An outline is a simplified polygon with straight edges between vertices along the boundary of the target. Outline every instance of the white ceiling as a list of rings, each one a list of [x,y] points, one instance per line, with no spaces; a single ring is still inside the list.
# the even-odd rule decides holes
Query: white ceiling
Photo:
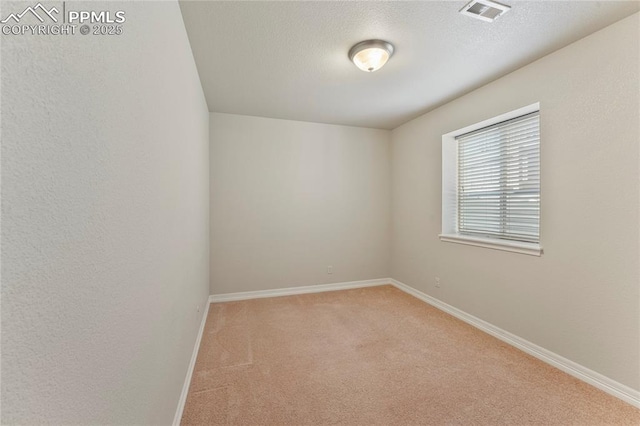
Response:
[[[274,2],[228,2],[180,1],[181,9],[210,111],[296,120],[390,129],[640,10],[640,1],[534,1],[502,0],[513,9],[491,24],[459,14],[458,10],[467,3],[463,1],[385,2]],[[363,73],[348,60],[347,52],[353,44],[373,37],[393,42],[397,51],[384,68],[374,73]]]

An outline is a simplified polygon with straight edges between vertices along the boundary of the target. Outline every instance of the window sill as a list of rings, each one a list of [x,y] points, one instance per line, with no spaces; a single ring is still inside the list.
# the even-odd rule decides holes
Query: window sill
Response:
[[[449,242],[475,246],[524,254],[536,256],[541,256],[542,252],[542,248],[539,244],[484,238],[458,234],[440,234],[439,237],[442,242]]]

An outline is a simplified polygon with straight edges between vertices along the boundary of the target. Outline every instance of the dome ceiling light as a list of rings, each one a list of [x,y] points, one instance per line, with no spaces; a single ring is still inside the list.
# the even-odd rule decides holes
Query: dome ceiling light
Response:
[[[394,50],[394,46],[390,43],[382,40],[368,40],[357,43],[349,51],[349,59],[360,69],[366,72],[373,72],[381,68],[393,54]]]

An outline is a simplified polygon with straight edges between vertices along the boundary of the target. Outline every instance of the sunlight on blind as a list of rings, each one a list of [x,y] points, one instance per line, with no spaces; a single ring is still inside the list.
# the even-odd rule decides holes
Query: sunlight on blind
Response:
[[[539,243],[540,187],[540,152],[539,111],[455,137],[458,143],[458,233],[527,242]]]

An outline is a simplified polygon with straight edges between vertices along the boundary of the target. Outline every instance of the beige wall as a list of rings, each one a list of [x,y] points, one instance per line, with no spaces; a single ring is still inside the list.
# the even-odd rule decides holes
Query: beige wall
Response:
[[[640,389],[639,198],[640,91],[639,80],[639,14],[630,17],[397,128],[392,133],[392,277],[467,312],[633,388]],[[441,135],[499,114],[540,101],[541,105],[541,243],[544,248],[542,258],[444,242],[438,240],[441,223]],[[436,275],[441,278],[441,289],[433,286]]]
[[[121,36],[2,36],[2,290],[2,382],[2,424],[171,424],[175,412],[208,295],[209,219],[208,112],[177,2],[72,3],[79,10],[125,10],[127,19]],[[2,3],[3,14],[25,9],[25,2]]]
[[[389,131],[214,113],[210,115],[211,163],[211,293],[216,294],[311,285],[388,277],[389,241]],[[329,265],[333,266],[333,274],[326,273]]]

